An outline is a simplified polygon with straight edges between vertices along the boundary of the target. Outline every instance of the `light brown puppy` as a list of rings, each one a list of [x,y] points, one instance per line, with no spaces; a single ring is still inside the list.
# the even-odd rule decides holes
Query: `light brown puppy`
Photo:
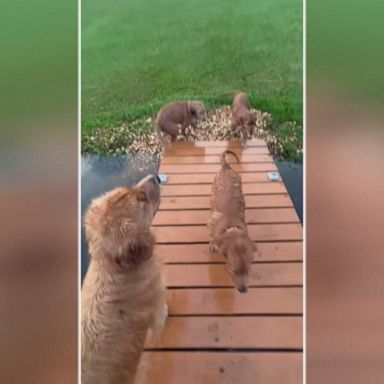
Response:
[[[186,101],[184,102],[172,102],[162,107],[158,113],[156,120],[156,125],[158,132],[163,132],[171,136],[173,142],[179,134],[185,134],[185,129],[190,125],[196,128],[196,122],[205,117],[205,109],[203,103],[199,101]]]
[[[210,239],[210,247],[211,251],[216,251],[223,254],[226,258],[227,269],[230,274],[235,285],[238,290],[243,293],[247,291],[249,282],[249,276],[254,253],[257,249],[253,241],[249,238],[245,220],[245,202],[242,190],[241,176],[232,169],[225,159],[226,154],[232,154],[239,161],[235,153],[228,150],[223,152],[221,159],[221,169],[215,177],[212,187],[211,204],[211,214],[208,224],[208,228]]]
[[[249,100],[247,96],[244,92],[237,92],[234,98],[231,111],[232,113],[232,119],[231,126],[233,130],[239,132],[241,145],[246,148],[247,137],[249,139],[252,135],[255,127],[256,121],[256,116],[254,112],[250,111],[251,106]]]
[[[89,244],[90,262],[82,289],[81,316],[81,356],[82,384],[128,384],[133,383],[148,328],[160,329],[164,324],[167,314],[167,307],[165,301],[165,290],[161,278],[161,266],[156,257],[152,256],[155,240],[149,228],[160,203],[160,188],[155,176],[148,176],[132,188],[118,188],[94,200],[87,212],[85,218],[86,236]]]

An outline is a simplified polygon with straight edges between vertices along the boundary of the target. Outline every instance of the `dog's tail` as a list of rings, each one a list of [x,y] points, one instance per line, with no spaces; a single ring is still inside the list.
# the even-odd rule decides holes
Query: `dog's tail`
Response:
[[[235,152],[228,150],[226,150],[222,153],[221,158],[221,164],[223,168],[230,168],[230,167],[226,160],[226,155],[228,154],[232,154],[230,155],[234,156],[238,163],[240,163],[240,161],[238,157]]]

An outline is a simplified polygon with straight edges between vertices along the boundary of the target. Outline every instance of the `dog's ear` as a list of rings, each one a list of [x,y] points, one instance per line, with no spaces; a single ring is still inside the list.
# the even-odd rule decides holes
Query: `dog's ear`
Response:
[[[196,104],[195,102],[191,102],[189,108],[190,112],[193,117],[197,117],[197,111]]]
[[[145,190],[146,189],[140,189],[136,191],[136,197],[137,201],[142,202],[148,202],[148,196]]]
[[[202,117],[199,115],[205,115],[206,112],[204,107],[202,103],[198,102],[191,102],[189,106],[189,109],[192,116],[197,118]]]
[[[135,241],[137,242],[129,243],[128,247],[124,248],[122,252],[115,256],[115,260],[117,264],[121,267],[136,266],[140,264],[144,261],[149,259],[152,255],[153,251],[153,244],[149,242]]]

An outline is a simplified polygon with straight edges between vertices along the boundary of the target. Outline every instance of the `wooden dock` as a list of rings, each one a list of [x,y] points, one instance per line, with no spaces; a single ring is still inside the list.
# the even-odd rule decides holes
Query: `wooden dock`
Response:
[[[254,140],[243,150],[234,142],[175,143],[166,153],[160,167],[160,172],[168,174],[168,183],[162,186],[162,203],[154,221],[153,229],[157,239],[156,254],[164,260],[165,282],[168,288],[169,317],[165,328],[156,340],[148,341],[142,358],[140,371],[145,373],[145,384],[264,384],[298,384],[302,382],[302,279],[302,227],[283,182],[270,182],[267,177],[268,171],[278,171],[263,140]],[[257,242],[260,254],[255,256],[249,290],[245,295],[236,291],[226,270],[223,256],[209,252],[208,245],[207,221],[210,207],[209,200],[213,178],[220,167],[220,156],[224,149],[231,149],[239,155],[242,164],[237,164],[228,156],[233,168],[241,174],[246,203],[246,214],[250,236]]]

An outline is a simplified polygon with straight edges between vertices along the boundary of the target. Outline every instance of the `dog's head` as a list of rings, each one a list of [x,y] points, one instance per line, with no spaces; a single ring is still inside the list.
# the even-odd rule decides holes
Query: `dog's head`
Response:
[[[199,120],[200,120],[204,118],[206,113],[205,108],[202,102],[196,101],[191,101],[190,104],[190,112],[193,117]]]
[[[250,238],[241,230],[235,228],[233,229],[229,229],[224,236],[220,245],[220,250],[222,251],[226,258],[227,269],[238,291],[242,293],[247,292],[253,257],[253,253],[257,250],[256,246]]]
[[[99,258],[99,263],[113,263],[121,266],[138,264],[151,256],[154,241],[149,230],[151,223],[160,203],[160,188],[157,176],[150,175],[141,180],[138,184],[131,188],[117,188],[94,200],[87,212],[85,218],[85,229],[91,255],[93,259]]]

